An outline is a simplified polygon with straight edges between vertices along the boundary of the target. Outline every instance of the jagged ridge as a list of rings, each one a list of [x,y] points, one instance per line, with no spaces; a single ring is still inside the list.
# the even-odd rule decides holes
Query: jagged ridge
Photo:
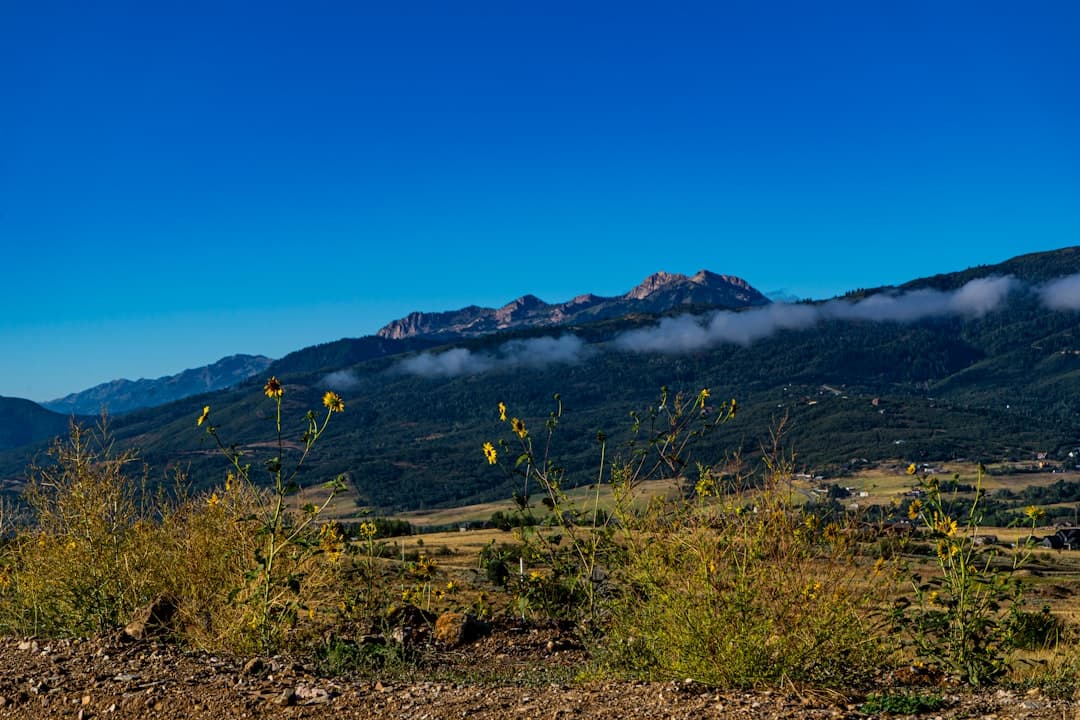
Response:
[[[691,276],[661,271],[651,275],[633,289],[621,296],[607,298],[587,293],[560,304],[549,304],[533,295],[525,295],[498,309],[473,306],[446,312],[414,312],[381,328],[376,335],[383,338],[398,339],[413,337],[473,337],[505,330],[551,326],[599,320],[640,312],[665,312],[687,305],[733,309],[766,304],[770,301],[746,281],[737,277],[717,274],[703,269]]]

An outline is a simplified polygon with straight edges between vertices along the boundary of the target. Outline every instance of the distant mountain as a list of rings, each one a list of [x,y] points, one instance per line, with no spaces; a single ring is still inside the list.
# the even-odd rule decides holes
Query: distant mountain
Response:
[[[767,298],[743,279],[702,270],[691,277],[661,271],[649,276],[639,285],[623,295],[611,298],[585,294],[559,304],[549,304],[532,295],[525,295],[498,309],[470,306],[455,311],[426,313],[416,312],[390,323],[378,331],[378,337],[393,339],[416,337],[441,338],[445,339],[475,337],[501,331],[586,323],[638,313],[661,314],[684,308],[710,308],[737,309],[770,303]]]
[[[400,340],[374,336],[366,336],[359,338],[345,338],[335,341],[307,347],[290,353],[280,359],[273,362],[266,370],[266,374],[282,375],[292,373],[334,370],[386,356],[423,350],[439,345],[441,342],[420,338],[408,338]]]
[[[0,451],[47,442],[67,431],[70,418],[65,415],[52,412],[29,400],[7,397],[0,397]]]
[[[198,394],[230,387],[266,370],[273,360],[267,357],[238,354],[224,358],[208,366],[186,370],[178,374],[154,379],[116,380],[42,404],[46,408],[55,412],[65,414],[98,415],[104,407],[113,416],[141,408],[158,406]]]

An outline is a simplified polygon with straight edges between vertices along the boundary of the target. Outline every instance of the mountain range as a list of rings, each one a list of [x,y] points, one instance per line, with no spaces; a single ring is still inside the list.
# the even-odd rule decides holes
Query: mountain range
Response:
[[[525,295],[498,309],[471,306],[450,312],[416,312],[386,325],[373,337],[359,339],[359,343],[346,341],[347,351],[331,363],[345,366],[384,355],[423,348],[446,341],[533,327],[550,327],[629,315],[635,312],[662,313],[682,308],[738,308],[766,304],[770,301],[744,280],[703,270],[692,276],[662,272],[655,273],[624,295],[608,298],[587,294],[559,304],[547,304],[532,295]],[[230,387],[253,376],[263,374],[273,364],[271,372],[281,374],[304,368],[304,358],[313,354],[324,358],[333,342],[294,352],[276,362],[267,357],[240,354],[228,356],[210,365],[155,379],[118,379],[41,404],[45,409],[65,415],[97,416],[104,410],[114,417],[136,409],[159,406],[194,395]],[[385,341],[415,338],[407,345]],[[12,446],[0,440],[0,449]]]
[[[662,386],[691,393],[707,386],[716,398],[738,398],[738,419],[702,445],[699,456],[709,461],[737,452],[752,458],[782,417],[798,464],[817,473],[842,472],[853,460],[1035,457],[1036,452],[1061,461],[1080,444],[1080,303],[1050,304],[1052,280],[1080,273],[1080,248],[1073,247],[912,281],[898,287],[861,289],[830,301],[772,305],[746,283],[703,271],[691,277],[657,274],[626,295],[590,304],[625,303],[619,311],[578,315],[566,324],[553,321],[559,306],[528,300],[509,312],[477,308],[451,313],[419,313],[387,326],[383,335],[341,340],[298,350],[238,384],[158,406],[129,411],[111,423],[118,445],[135,447],[159,478],[170,468],[183,470],[196,488],[219,483],[226,467],[193,421],[206,403],[223,439],[248,451],[253,467],[259,467],[274,418],[260,390],[266,374],[276,374],[285,384],[286,433],[303,433],[305,410],[319,409],[322,393],[331,388],[345,397],[346,411],[335,417],[299,479],[307,485],[343,473],[359,506],[382,509],[433,507],[510,497],[513,482],[485,464],[479,445],[506,433],[494,408],[503,401],[533,428],[541,428],[559,392],[565,412],[554,446],[571,482],[585,481],[595,473],[597,431],[605,431],[615,447],[629,432],[628,412],[649,407]],[[37,418],[43,433],[32,442],[0,433],[0,477],[18,478],[29,455],[59,431],[44,421],[48,414]],[[718,304],[697,293],[715,278],[743,293]],[[0,431],[7,422],[6,399],[0,399]]]
[[[95,415],[105,411],[112,415],[116,415],[140,408],[157,406],[197,394],[230,387],[254,375],[263,373],[272,361],[269,357],[238,354],[226,357],[208,366],[187,370],[175,375],[151,379],[128,380],[120,379],[98,385],[86,390],[74,393],[52,401],[41,403],[48,410],[67,415]]]
[[[422,337],[451,339],[473,337],[517,329],[550,327],[591,322],[638,313],[666,313],[682,308],[721,308],[734,309],[767,304],[770,300],[743,279],[702,270],[691,277],[661,271],[647,277],[642,283],[623,295],[609,298],[586,293],[559,304],[549,304],[532,295],[525,295],[498,309],[472,306],[449,312],[414,312],[381,328],[376,334],[380,337],[394,339]]]

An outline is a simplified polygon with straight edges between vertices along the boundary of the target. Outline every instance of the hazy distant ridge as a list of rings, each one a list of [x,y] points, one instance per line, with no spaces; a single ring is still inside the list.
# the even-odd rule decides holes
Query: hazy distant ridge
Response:
[[[144,379],[134,380],[120,379],[98,385],[89,389],[41,404],[45,408],[63,414],[98,415],[104,406],[112,416],[140,408],[157,406],[197,394],[230,387],[264,371],[273,361],[268,357],[238,354],[226,357],[208,366],[186,370],[178,374],[154,379]]]

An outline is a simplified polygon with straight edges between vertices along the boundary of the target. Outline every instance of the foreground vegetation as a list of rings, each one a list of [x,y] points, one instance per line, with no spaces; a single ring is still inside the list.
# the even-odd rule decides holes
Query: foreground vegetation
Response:
[[[918,496],[869,521],[835,503],[807,503],[796,487],[782,421],[753,465],[736,456],[711,456],[706,438],[736,420],[736,401],[717,401],[707,389],[689,395],[667,392],[632,417],[629,439],[613,446],[603,434],[591,438],[596,472],[589,482],[571,481],[557,458],[564,416],[557,396],[546,419],[523,421],[502,403],[491,409],[489,440],[475,442],[476,453],[515,490],[507,528],[468,557],[421,538],[391,539],[408,526],[371,517],[348,527],[326,516],[341,480],[327,484],[316,503],[291,503],[313,449],[347,408],[332,391],[294,427],[283,413],[287,389],[273,377],[264,386],[273,431],[260,467],[228,440],[208,405],[196,419],[223,466],[223,480],[210,490],[193,492],[182,475],[165,492],[145,481],[134,452],[114,450],[105,424],[93,430],[74,425],[68,439],[54,446],[51,461],[34,468],[25,499],[31,516],[7,533],[0,557],[0,632],[17,635],[83,636],[123,627],[137,610],[164,598],[177,614],[169,629],[176,640],[193,647],[245,654],[286,651],[314,653],[328,672],[410,663],[405,625],[432,623],[441,612],[494,623],[501,618],[572,623],[593,659],[583,676],[687,679],[723,687],[798,685],[828,688],[866,687],[900,667],[918,666],[927,676],[976,685],[1020,681],[1071,694],[1080,662],[1076,628],[1054,610],[1027,604],[1038,556],[1022,542],[1014,549],[984,543],[982,475],[945,481],[911,464],[908,477],[922,489]],[[1022,517],[1029,536],[1043,517],[1034,505]],[[674,491],[641,493],[664,479]]]

